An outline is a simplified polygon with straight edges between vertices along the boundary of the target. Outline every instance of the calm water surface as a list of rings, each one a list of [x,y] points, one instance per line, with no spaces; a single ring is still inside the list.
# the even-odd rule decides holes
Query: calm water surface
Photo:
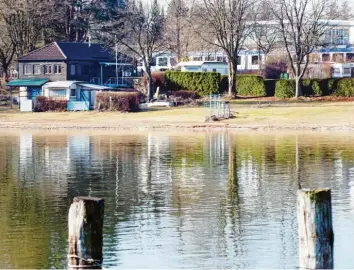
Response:
[[[338,133],[331,134],[317,133],[304,134],[196,133],[165,134],[161,133],[139,134],[90,134],[62,135],[53,133],[33,134],[24,132],[16,134],[0,134],[0,268],[62,268],[67,266],[67,213],[73,197],[79,195],[99,196],[105,198],[104,243],[104,267],[137,268],[296,268],[298,264],[297,245],[296,193],[299,183],[303,187],[331,187],[333,194],[333,212],[335,239],[335,268],[354,268],[353,250],[354,246],[354,135]]]

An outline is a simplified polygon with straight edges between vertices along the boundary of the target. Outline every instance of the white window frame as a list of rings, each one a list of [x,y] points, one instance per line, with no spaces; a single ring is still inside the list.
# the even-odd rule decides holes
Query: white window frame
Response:
[[[161,57],[157,58],[157,66],[161,66],[165,67],[163,66],[168,66],[168,57]]]
[[[41,75],[41,65],[39,64],[34,64],[33,67],[33,74],[36,75]],[[37,69],[38,72],[36,72],[36,67],[38,67],[38,71]]]
[[[55,64],[54,67],[54,74],[62,74],[62,66],[59,64]],[[60,72],[57,72],[57,68],[60,68]]]
[[[254,65],[259,65],[259,62],[260,60],[258,55],[252,55],[251,58],[251,64]],[[256,61],[254,61],[254,58],[256,58]],[[255,62],[257,63],[254,63]]]
[[[32,67],[32,64],[24,64],[24,75],[32,75],[31,71]]]
[[[53,74],[53,65],[49,64],[46,64],[44,68],[44,74]],[[50,66],[50,72],[48,72],[49,68]]]

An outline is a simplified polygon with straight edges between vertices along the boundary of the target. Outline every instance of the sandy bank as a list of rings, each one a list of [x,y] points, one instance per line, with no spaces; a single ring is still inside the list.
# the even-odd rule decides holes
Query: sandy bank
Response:
[[[205,122],[205,118],[209,113],[207,109],[199,107],[197,108],[178,108],[145,112],[133,113],[108,112],[102,113],[93,111],[89,112],[69,112],[57,113],[53,112],[39,113],[24,113],[4,111],[0,112],[0,129],[27,129],[50,130],[62,129],[121,130],[130,130],[134,131],[145,130],[223,130],[227,129],[239,131],[243,130],[247,131],[260,130],[296,130],[341,131],[350,131],[354,130],[354,104],[352,102],[334,103],[299,104],[267,105],[260,106],[256,105],[247,105],[233,104],[231,108],[236,118],[214,122]]]

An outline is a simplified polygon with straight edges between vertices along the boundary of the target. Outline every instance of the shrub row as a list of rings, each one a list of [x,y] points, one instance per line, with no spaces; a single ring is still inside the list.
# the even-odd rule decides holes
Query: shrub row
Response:
[[[354,96],[354,79],[348,78],[339,79],[333,78],[327,79],[306,79],[302,80],[302,94],[305,96],[320,96],[333,95],[349,97],[350,96]],[[289,98],[295,96],[296,86],[295,80],[278,80],[275,85],[275,96],[279,98]]]
[[[239,75],[236,80],[237,94],[243,96],[267,96],[265,83],[263,78],[259,76],[251,75]],[[228,88],[228,76],[222,76],[220,90],[221,93],[226,92]]]
[[[95,106],[96,109],[102,111],[113,111],[130,112],[134,112],[139,110],[139,106],[140,92],[103,92],[96,95]]]
[[[40,112],[53,111],[62,112],[67,110],[67,101],[65,100],[57,100],[50,98],[42,96],[37,96],[35,101],[34,104],[34,111],[36,112]]]
[[[166,89],[174,91],[179,90],[185,90],[194,91],[202,97],[211,93],[223,93],[227,92],[228,86],[228,76],[223,76],[221,77],[219,73],[207,72],[190,72],[168,71],[164,75]],[[296,87],[295,80],[264,80],[261,76],[243,75],[239,75],[237,78],[236,83],[238,95],[245,96],[275,96],[281,98],[287,98],[295,96],[295,89]],[[305,96],[321,96],[332,95],[348,97],[354,96],[354,78],[330,78],[326,79],[302,79],[302,94]]]
[[[166,89],[171,91],[182,90],[196,91],[200,96],[206,96],[206,95],[218,93],[220,88],[221,78],[220,73],[212,72],[188,72],[170,71],[166,71],[164,77]]]

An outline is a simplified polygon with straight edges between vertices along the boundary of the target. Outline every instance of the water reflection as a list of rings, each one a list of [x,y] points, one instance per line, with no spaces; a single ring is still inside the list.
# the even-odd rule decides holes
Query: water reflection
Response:
[[[331,187],[333,191],[333,201],[335,240],[335,267],[340,268],[354,268],[349,248],[354,239],[352,229],[354,225],[354,141],[352,135],[334,134],[238,134],[222,133],[150,134],[84,134],[72,135],[26,133],[0,136],[0,268],[51,268],[66,266],[67,233],[67,212],[73,197],[77,195],[91,195],[105,198],[104,247],[104,267],[143,268],[292,268],[297,267],[296,191],[299,185],[303,187]]]

